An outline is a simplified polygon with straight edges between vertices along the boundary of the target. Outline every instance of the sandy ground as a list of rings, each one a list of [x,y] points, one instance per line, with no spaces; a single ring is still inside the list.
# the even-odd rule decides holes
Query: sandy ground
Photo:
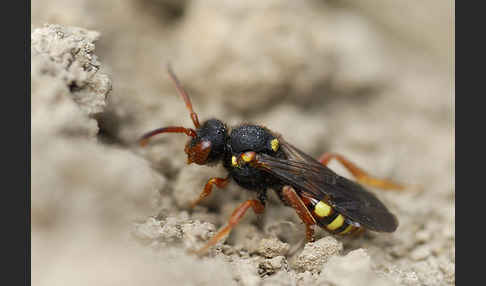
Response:
[[[455,249],[454,124],[452,111],[454,104],[451,7],[445,1],[409,1],[410,6],[390,6],[387,1],[306,1],[171,1],[167,0],[91,1],[32,0],[32,285],[427,285],[455,285]],[[232,125],[242,121],[262,124],[284,135],[287,140],[316,158],[326,150],[343,154],[374,175],[414,185],[403,193],[373,190],[399,219],[400,227],[392,234],[368,233],[357,239],[334,237],[322,230],[318,230],[316,243],[304,243],[304,227],[293,210],[282,205],[271,191],[265,214],[258,216],[250,212],[230,236],[201,259],[188,252],[200,247],[225,223],[235,207],[253,194],[233,184],[223,190],[215,190],[210,197],[193,210],[187,205],[197,197],[208,178],[226,174],[223,168],[186,165],[183,147],[187,139],[182,134],[155,137],[146,148],[139,147],[135,140],[144,132],[162,126],[175,125],[192,126],[187,112],[164,68],[169,61],[189,93],[201,120],[217,117]],[[330,168],[350,179],[350,174],[335,161]]]

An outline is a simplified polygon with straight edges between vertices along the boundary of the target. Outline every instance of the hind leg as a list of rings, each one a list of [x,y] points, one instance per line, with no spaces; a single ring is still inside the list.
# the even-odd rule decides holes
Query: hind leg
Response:
[[[282,195],[288,204],[295,209],[297,214],[306,226],[306,237],[307,241],[314,241],[314,229],[311,227],[317,223],[300,197],[292,187],[288,186],[284,186],[282,189]]]
[[[335,159],[339,161],[347,170],[351,172],[354,177],[362,184],[378,188],[385,190],[401,190],[406,189],[404,185],[396,183],[390,180],[376,178],[369,175],[363,170],[358,167],[353,163],[341,155],[334,153],[325,153],[317,160],[326,166],[331,159]]]

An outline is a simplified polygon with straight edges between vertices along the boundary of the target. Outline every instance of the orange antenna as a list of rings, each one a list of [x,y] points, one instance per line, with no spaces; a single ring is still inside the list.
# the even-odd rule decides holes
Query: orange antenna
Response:
[[[175,84],[177,90],[182,97],[185,102],[187,108],[190,112],[190,116],[192,120],[194,125],[196,128],[200,128],[200,125],[197,114],[194,111],[189,97],[183,88],[181,84],[176,76],[173,71],[170,64],[168,64],[168,72],[170,77],[173,81]]]
[[[178,127],[171,126],[169,127],[165,127],[156,129],[149,132],[143,135],[139,140],[139,145],[143,146],[147,145],[149,138],[153,137],[155,135],[163,133],[183,133],[187,135],[194,138],[198,135],[196,135],[196,131],[190,128]]]

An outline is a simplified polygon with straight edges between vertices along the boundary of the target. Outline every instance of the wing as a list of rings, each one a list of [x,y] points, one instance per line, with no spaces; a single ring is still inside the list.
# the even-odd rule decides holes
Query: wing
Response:
[[[296,190],[307,193],[320,200],[327,196],[329,197],[329,203],[340,213],[371,230],[381,232],[394,232],[398,226],[398,222],[395,216],[389,212],[387,208],[378,200],[376,196],[365,189],[360,185],[337,174],[310,156],[306,154],[290,144],[279,138],[280,146],[289,159],[282,159],[273,157],[263,153],[257,154],[255,166],[260,169],[268,172],[279,178],[295,188]]]

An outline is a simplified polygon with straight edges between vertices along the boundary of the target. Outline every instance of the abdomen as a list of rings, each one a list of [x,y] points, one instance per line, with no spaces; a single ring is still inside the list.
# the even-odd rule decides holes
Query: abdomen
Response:
[[[314,218],[316,222],[316,224],[330,232],[341,235],[346,235],[356,233],[364,229],[357,223],[353,222],[338,212],[333,208],[324,200],[318,200],[312,197],[304,195],[300,195],[302,200]]]

